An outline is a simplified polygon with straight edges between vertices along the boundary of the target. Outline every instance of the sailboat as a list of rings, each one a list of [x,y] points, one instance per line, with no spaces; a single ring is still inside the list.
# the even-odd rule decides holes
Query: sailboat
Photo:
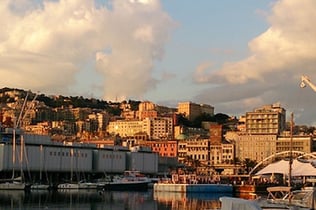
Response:
[[[79,189],[79,185],[76,183],[72,183],[73,175],[73,158],[74,154],[73,151],[73,147],[70,151],[71,161],[70,165],[71,169],[70,178],[70,182],[58,184],[57,187],[57,189]]]
[[[22,164],[23,162],[23,147],[22,149],[23,142],[23,138],[21,138],[21,142],[20,149],[21,150],[20,155],[20,164],[21,172],[20,177],[15,177],[15,172],[16,154],[16,130],[17,129],[13,128],[12,132],[13,137],[12,138],[12,178],[4,181],[0,183],[0,189],[3,190],[24,190],[26,186],[23,180]]]
[[[22,167],[23,165],[24,143],[23,135],[20,134],[20,177],[15,177],[16,154],[16,134],[17,130],[20,131],[20,126],[21,122],[26,116],[28,112],[31,108],[31,106],[27,106],[27,99],[29,95],[29,93],[27,93],[25,98],[18,118],[13,120],[14,126],[13,124],[12,133],[12,178],[8,180],[6,180],[0,183],[0,189],[20,190],[24,190],[26,187],[26,185],[23,179],[23,169]],[[32,104],[33,104],[37,96],[36,94],[31,103]]]
[[[70,152],[71,158],[71,164],[70,162],[71,167],[70,182],[62,183],[57,185],[57,189],[64,190],[71,190],[88,189],[97,189],[98,185],[97,183],[89,182],[88,182],[85,180],[84,180],[77,182],[73,182],[73,169],[74,161],[73,159],[75,155],[74,154],[73,147]],[[78,160],[75,161],[78,163]]]
[[[42,183],[42,173],[43,157],[43,145],[40,145],[40,167],[39,182],[33,183],[31,186],[31,190],[48,190],[50,186],[51,185]]]

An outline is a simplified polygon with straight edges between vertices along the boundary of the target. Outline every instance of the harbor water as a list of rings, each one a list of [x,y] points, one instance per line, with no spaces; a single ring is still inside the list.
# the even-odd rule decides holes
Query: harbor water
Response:
[[[18,210],[27,209],[33,210],[37,209],[66,210],[74,210],[78,209],[83,210],[137,210],[169,210],[204,209],[220,209],[220,204],[219,197],[224,196],[232,196],[232,194],[193,193],[187,194],[180,193],[160,192],[158,193],[151,190],[139,192],[125,191],[108,191],[86,190],[74,190],[54,191],[38,190],[32,191],[10,190],[0,190],[0,210],[5,210],[14,209]]]

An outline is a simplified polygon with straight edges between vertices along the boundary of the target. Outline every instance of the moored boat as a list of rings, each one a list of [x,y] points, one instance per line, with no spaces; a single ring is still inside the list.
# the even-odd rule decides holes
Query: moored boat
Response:
[[[11,181],[9,182],[10,181],[6,182],[0,183],[0,190],[24,190],[26,188],[26,184],[24,182],[16,181]]]
[[[48,184],[35,183],[31,185],[30,188],[32,190],[48,190],[50,187],[50,185]]]
[[[126,190],[133,191],[143,191],[148,189],[148,186],[151,181],[151,180],[142,174],[138,171],[125,171],[123,176],[116,176],[112,178],[109,182],[105,182],[103,185],[104,190],[118,190],[122,191]]]
[[[78,189],[97,189],[98,185],[97,183],[82,181],[81,181],[77,183],[62,183],[57,185],[57,189],[62,189],[66,190],[68,189],[72,190],[76,189],[80,190]]]

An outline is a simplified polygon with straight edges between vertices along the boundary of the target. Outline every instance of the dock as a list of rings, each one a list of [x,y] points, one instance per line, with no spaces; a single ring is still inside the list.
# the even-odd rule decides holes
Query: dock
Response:
[[[220,193],[232,193],[233,191],[233,186],[229,184],[187,184],[159,183],[155,183],[153,188],[154,192],[171,192],[190,193],[201,193],[205,192]]]

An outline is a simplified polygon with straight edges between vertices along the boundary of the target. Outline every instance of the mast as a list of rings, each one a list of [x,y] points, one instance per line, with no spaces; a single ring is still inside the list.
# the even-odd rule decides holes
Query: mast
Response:
[[[22,180],[24,179],[23,168],[23,156],[24,152],[23,154],[24,148],[24,138],[22,134],[20,137],[20,175]]]
[[[43,156],[42,158],[43,153],[42,155],[43,151],[43,145],[40,145],[40,184],[42,181],[42,160]]]
[[[13,140],[12,145],[13,143],[12,148],[12,179],[16,178],[15,177],[15,165],[16,159],[15,155],[16,151],[16,136],[15,125],[15,121],[14,119],[14,124],[13,128],[14,126],[12,133],[13,131],[13,137],[12,142]]]
[[[290,153],[289,168],[288,186],[290,187],[291,186],[292,178],[292,172],[293,156],[293,129],[294,124],[293,121],[293,111],[291,114],[290,130]]]

